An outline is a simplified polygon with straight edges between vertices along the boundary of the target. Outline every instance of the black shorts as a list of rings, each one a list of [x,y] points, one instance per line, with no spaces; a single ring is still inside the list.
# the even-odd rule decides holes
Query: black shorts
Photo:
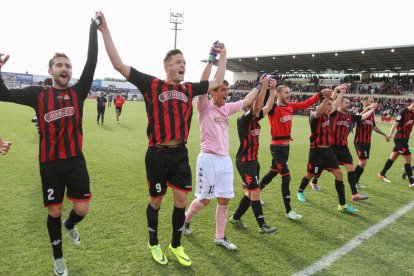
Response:
[[[272,161],[271,170],[277,172],[281,174],[281,176],[287,175],[290,173],[289,170],[288,166],[289,150],[290,149],[289,145],[270,145],[270,149],[272,157]]]
[[[411,155],[410,148],[408,144],[408,139],[402,139],[394,138],[394,145],[395,143],[393,150],[391,151],[396,152],[397,152],[402,155]]]
[[[354,142],[355,147],[357,155],[360,160],[365,160],[369,159],[370,149],[371,145],[370,143],[366,143]]]
[[[117,113],[121,114],[122,110],[122,107],[116,107],[115,110]]]
[[[243,189],[251,191],[260,189],[259,182],[260,163],[256,160],[255,159],[254,161],[245,162],[241,162],[237,161],[236,166],[241,177],[243,182],[242,187],[243,185]]]
[[[90,186],[90,182],[85,160],[83,154],[78,156],[45,163],[40,163],[40,172],[42,184],[44,206],[62,205],[65,191],[65,187],[67,188],[66,197],[74,202],[89,201],[91,197]]]
[[[348,147],[349,146],[343,146],[335,145],[332,147],[336,158],[340,165],[349,164],[353,164],[353,159]]]
[[[162,196],[166,193],[167,185],[179,190],[186,192],[192,192],[192,178],[188,155],[188,151],[184,143],[183,144],[171,146],[154,146],[148,147],[145,158],[148,188],[149,188],[149,193],[151,197],[157,197]]]
[[[105,111],[105,107],[101,106],[98,106],[97,109],[98,113],[104,113]]]
[[[315,177],[319,177],[319,176],[322,172],[325,169],[330,170],[337,169],[339,168],[339,164],[337,159],[336,158],[332,147],[327,147],[329,148],[310,148],[309,155],[309,159],[307,169],[307,171]]]

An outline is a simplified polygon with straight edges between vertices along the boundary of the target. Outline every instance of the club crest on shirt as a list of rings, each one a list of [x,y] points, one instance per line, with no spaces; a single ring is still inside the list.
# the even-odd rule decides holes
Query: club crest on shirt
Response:
[[[52,111],[44,115],[44,117],[45,121],[49,123],[49,122],[57,120],[64,117],[73,116],[74,114],[74,107],[66,107],[61,109]]]
[[[171,91],[166,91],[162,93],[158,96],[159,100],[159,101],[164,102],[171,99],[175,99],[183,101],[187,103],[188,101],[188,96],[183,93],[179,91],[173,90],[169,90]]]
[[[283,117],[280,119],[281,124],[282,123],[286,123],[285,122],[293,120],[292,119],[292,115],[287,115]]]
[[[338,121],[337,124],[338,126],[342,126],[340,125],[344,126],[349,127],[350,125],[349,121]]]
[[[255,129],[251,131],[251,135],[254,136],[259,136],[260,132],[260,129]]]
[[[320,125],[323,127],[330,126],[330,120],[328,120],[324,122]]]
[[[229,119],[224,117],[216,117],[215,119],[214,117],[214,122],[219,124],[223,124],[228,125],[229,123]]]

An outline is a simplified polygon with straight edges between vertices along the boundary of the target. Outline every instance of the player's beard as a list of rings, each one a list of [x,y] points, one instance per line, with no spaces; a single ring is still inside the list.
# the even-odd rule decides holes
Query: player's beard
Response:
[[[65,82],[60,81],[60,76],[56,76],[58,77],[54,77],[54,83],[58,85],[59,87],[63,88],[67,87],[69,82],[69,77],[68,80],[63,81]]]

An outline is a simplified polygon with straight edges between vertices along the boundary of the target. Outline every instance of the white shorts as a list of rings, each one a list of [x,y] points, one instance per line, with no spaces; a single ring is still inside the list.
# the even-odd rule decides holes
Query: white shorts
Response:
[[[228,156],[221,156],[209,153],[202,152],[198,155],[196,167],[196,183],[195,196],[199,199],[210,199],[218,197],[221,198],[233,198],[234,196],[233,180],[234,180],[232,159]]]

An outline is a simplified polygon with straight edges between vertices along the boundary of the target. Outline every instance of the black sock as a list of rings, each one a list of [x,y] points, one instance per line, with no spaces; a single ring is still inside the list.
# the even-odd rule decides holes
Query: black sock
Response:
[[[387,171],[390,169],[393,164],[394,161],[393,161],[389,159],[388,159],[385,164],[381,172],[380,171],[380,175],[385,176]]]
[[[352,195],[354,195],[358,193],[356,186],[356,180],[355,173],[353,170],[352,172],[348,172],[348,181],[351,189]]]
[[[357,165],[355,169],[355,172],[356,182],[359,183],[360,178],[363,173],[364,169],[364,168],[359,165]]]
[[[150,204],[148,204],[147,209],[147,224],[148,228],[149,236],[150,241],[149,242],[151,246],[159,244],[158,243],[157,233],[158,229],[158,217],[159,209],[156,210],[151,207]]]
[[[261,180],[259,184],[260,186],[261,191],[263,189],[271,182],[273,178],[277,176],[278,172],[275,172],[270,170]]]
[[[61,220],[61,216],[60,216],[56,218],[49,215],[48,214],[47,221],[47,227],[52,247],[54,259],[62,258],[63,257],[62,244],[62,233],[61,229],[62,225]]]
[[[412,164],[404,164],[404,166],[405,172],[408,177],[410,185],[414,183],[413,171],[411,165]]]
[[[68,219],[65,222],[65,227],[70,230],[73,229],[76,224],[84,219],[84,217],[77,214],[73,208],[70,212]]]
[[[301,181],[301,182],[298,192],[304,192],[304,191],[309,183],[311,181],[305,177],[307,176],[304,176]]]
[[[281,189],[283,200],[285,207],[286,213],[288,213],[291,211],[290,198],[290,193],[289,186],[290,180],[291,178],[289,174],[282,177],[282,182]]]
[[[181,245],[182,228],[184,224],[185,220],[185,208],[182,208],[174,207],[172,215],[172,221],[173,231],[172,236],[171,245],[174,249]]]
[[[251,201],[251,206],[256,219],[259,226],[260,227],[262,227],[265,223],[262,207],[260,200],[256,200],[258,201]]]
[[[237,209],[233,215],[233,219],[238,220],[242,217],[250,206],[251,202],[251,201],[245,194],[241,199]]]
[[[313,184],[317,184],[318,182],[319,177],[318,179],[318,177],[314,177],[312,181]]]
[[[344,205],[346,204],[345,195],[345,191],[343,181],[335,180],[335,187],[338,195],[339,203],[340,205]]]

